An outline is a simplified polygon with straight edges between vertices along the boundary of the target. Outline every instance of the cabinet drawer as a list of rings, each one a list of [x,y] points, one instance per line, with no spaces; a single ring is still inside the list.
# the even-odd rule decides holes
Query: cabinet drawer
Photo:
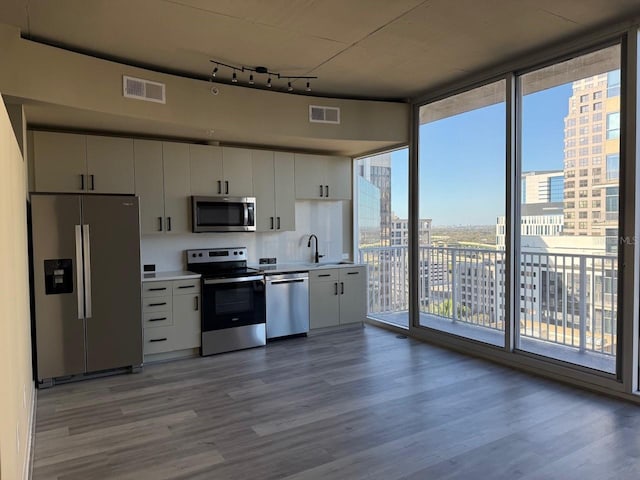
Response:
[[[164,311],[160,312],[147,312],[143,313],[143,324],[144,328],[149,328],[169,326],[173,324],[173,320],[171,311]]]
[[[143,298],[142,313],[172,312],[172,299],[171,295],[163,295],[165,296],[151,297]]]
[[[199,277],[194,279],[182,280],[178,280],[174,281],[172,286],[173,290],[173,295],[194,294],[200,293],[200,281]]]
[[[165,326],[167,327],[150,328],[144,329],[144,347],[143,351],[145,355],[166,352],[175,350],[175,328],[172,326]]]
[[[158,281],[156,282],[143,282],[142,287],[142,297],[156,297],[171,294],[172,290],[172,281]]]
[[[317,270],[313,270],[309,271],[309,276],[310,280],[329,281],[338,281],[338,269],[319,269]]]
[[[348,276],[352,276],[356,278],[366,276],[366,268],[362,266],[355,267],[346,267],[341,269],[340,272],[341,280]]]

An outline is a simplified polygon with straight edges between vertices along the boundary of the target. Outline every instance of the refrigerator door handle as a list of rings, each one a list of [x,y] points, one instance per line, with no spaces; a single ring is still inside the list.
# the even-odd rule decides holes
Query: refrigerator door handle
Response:
[[[83,270],[82,247],[82,236],[81,225],[75,225],[75,239],[76,261],[76,275],[77,279],[76,282],[78,319],[83,319],[85,314],[84,309],[84,281]]]
[[[92,318],[92,308],[91,271],[90,237],[90,228],[88,224],[84,224],[83,227],[83,238],[84,260],[84,273],[85,277],[84,281],[85,289],[85,318]]]

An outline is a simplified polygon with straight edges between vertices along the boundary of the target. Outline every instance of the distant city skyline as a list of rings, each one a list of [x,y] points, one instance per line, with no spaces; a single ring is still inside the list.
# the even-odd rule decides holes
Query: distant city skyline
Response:
[[[420,193],[420,218],[431,218],[434,226],[495,225],[497,216],[504,215],[505,179],[504,161],[505,157],[505,104],[501,103],[489,106],[420,126],[419,152],[421,172]],[[523,100],[522,143],[522,171],[562,170],[564,157],[564,119],[568,113],[568,101],[572,94],[572,83],[526,95]],[[408,218],[408,148],[391,153],[392,164],[391,193],[392,211],[401,218]],[[487,187],[473,189],[473,199],[469,198],[468,172],[473,172],[474,185],[487,185]],[[496,158],[502,159],[501,170],[480,168],[487,165],[497,166]],[[449,203],[435,202],[439,198],[447,198]],[[475,158],[471,164],[468,158]],[[443,158],[448,161],[435,161]]]

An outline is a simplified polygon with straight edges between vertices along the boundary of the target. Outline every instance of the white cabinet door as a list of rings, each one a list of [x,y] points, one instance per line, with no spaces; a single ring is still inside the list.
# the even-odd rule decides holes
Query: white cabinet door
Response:
[[[325,197],[326,174],[327,165],[326,162],[326,157],[317,155],[301,154],[295,154],[295,195],[297,199],[321,199]]]
[[[338,269],[323,269],[323,270],[311,271],[309,274],[309,298],[310,320],[310,329],[321,328],[340,325]]]
[[[275,192],[274,193],[275,181],[274,158],[274,152],[270,151],[259,151],[257,150],[252,152],[253,182],[253,190],[256,201],[256,230],[259,232],[274,231],[276,227]]]
[[[163,158],[162,143],[158,141],[140,140],[134,140],[135,193],[139,196],[141,231],[142,235],[162,233],[165,226],[163,172]]]
[[[328,194],[327,198],[330,200],[350,200],[352,196],[351,194],[352,190],[352,163],[350,158],[346,157],[327,157],[326,160],[327,169],[326,184],[328,188]]]
[[[206,145],[189,145],[189,158],[191,182],[191,194],[205,196],[220,195],[224,194],[223,164],[222,159],[222,151],[221,147]]]
[[[164,181],[165,229],[167,233],[176,233],[180,234],[190,232],[190,177],[189,144],[163,142],[163,163]]]
[[[173,346],[175,350],[187,349],[200,347],[201,340],[200,309],[200,295],[196,294],[187,294],[183,295],[173,295],[173,323],[174,325]]]
[[[34,131],[33,136],[33,150],[35,191],[42,192],[78,193],[86,190],[88,186],[86,166],[86,135]]]
[[[275,152],[274,158],[275,196],[275,212],[276,218],[275,225],[277,230],[282,231],[295,231],[295,162],[293,153]]]
[[[367,291],[366,266],[340,268],[340,324],[345,324],[362,322],[365,320],[367,308]]]
[[[223,192],[225,195],[238,196],[253,196],[252,151],[248,149],[223,147],[222,150],[224,182],[223,187]]]
[[[134,154],[133,139],[127,138],[110,137],[89,135],[86,139],[87,163],[87,170],[89,178],[88,185],[89,191],[95,193],[133,194],[135,189],[134,182]]]

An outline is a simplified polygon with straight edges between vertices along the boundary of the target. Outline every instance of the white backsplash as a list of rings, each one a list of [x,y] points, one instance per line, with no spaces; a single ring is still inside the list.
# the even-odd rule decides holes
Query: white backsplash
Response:
[[[168,271],[181,270],[186,268],[184,251],[188,249],[209,248],[248,247],[248,262],[257,264],[260,257],[276,257],[278,263],[309,262],[313,261],[314,246],[307,248],[308,236],[313,233],[319,238],[319,254],[324,255],[323,261],[338,261],[343,259],[343,253],[348,254],[351,235],[349,228],[350,220],[345,217],[344,213],[349,208],[340,201],[296,201],[296,231],[269,233],[207,233],[176,235],[168,234],[143,236],[141,240],[141,258],[143,264],[156,264],[156,271]]]

